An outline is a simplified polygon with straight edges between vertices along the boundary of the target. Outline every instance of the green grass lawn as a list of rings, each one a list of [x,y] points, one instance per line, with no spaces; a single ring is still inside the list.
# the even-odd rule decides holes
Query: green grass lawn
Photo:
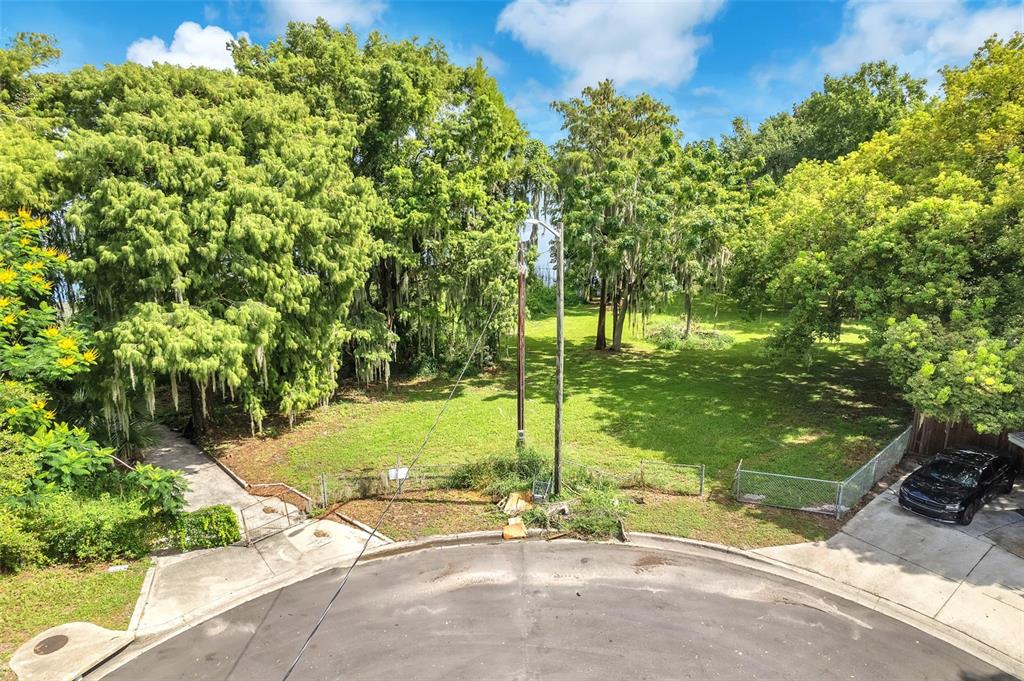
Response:
[[[76,568],[65,566],[24,570],[17,574],[0,574],[0,667],[4,672],[4,678],[14,678],[6,666],[11,654],[25,641],[47,628],[72,621],[85,621],[113,629],[127,629],[148,565],[148,559],[129,563],[126,571],[111,573],[106,571],[107,565]]]
[[[580,307],[567,310],[564,451],[568,459],[612,470],[633,469],[641,458],[706,465],[710,493],[724,497],[739,459],[745,468],[831,479],[845,477],[896,435],[910,419],[906,406],[890,392],[883,368],[865,358],[863,340],[855,328],[848,329],[837,343],[816,348],[810,366],[789,362],[777,363],[764,355],[764,340],[778,322],[777,316],[751,321],[723,309],[717,328],[737,338],[731,349],[664,351],[645,342],[641,328],[627,328],[623,353],[594,352],[596,307]],[[310,490],[317,475],[371,467],[383,468],[400,457],[407,462],[419,446],[451,388],[452,378],[393,380],[391,386],[349,391],[341,402],[315,413],[293,431],[259,441],[248,439],[216,447],[227,462],[249,480],[280,480]],[[429,443],[421,464],[453,463],[511,451],[515,442],[515,376],[514,339],[510,338],[499,368],[465,380]],[[528,322],[526,419],[528,444],[542,452],[552,451],[555,320],[551,317]],[[666,509],[639,511],[645,529],[694,527],[721,524],[706,508],[701,515],[675,509],[683,518],[668,519]],[[813,532],[776,524],[788,534],[817,538]],[[674,314],[659,314],[648,320],[648,326],[676,318]],[[701,305],[697,315],[711,319],[711,308]]]

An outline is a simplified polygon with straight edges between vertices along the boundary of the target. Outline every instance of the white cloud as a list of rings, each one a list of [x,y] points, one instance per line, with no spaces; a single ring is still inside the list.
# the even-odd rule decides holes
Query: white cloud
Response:
[[[995,33],[1006,39],[1015,31],[1024,30],[1024,5],[997,4],[986,6],[969,6],[961,0],[945,0],[925,2],[869,2],[861,0],[851,0],[845,8],[843,27],[837,40],[820,50],[821,65],[826,73],[843,73],[856,69],[862,62],[886,59],[917,76],[930,77],[944,65],[962,62],[972,55],[985,39]]]
[[[182,23],[176,30],[169,47],[162,38],[156,36],[137,40],[130,45],[127,52],[127,60],[147,65],[154,62],[167,63],[183,66],[201,66],[219,69],[233,68],[233,62],[226,44],[236,38],[229,31],[214,25],[203,27],[194,22],[187,21]],[[240,32],[238,38],[248,35]]]
[[[385,0],[264,0],[269,26],[275,30],[282,30],[289,21],[312,22],[321,16],[334,27],[349,24],[356,26],[369,26],[387,9]]]
[[[203,6],[203,10],[204,18],[207,23],[211,23],[215,21],[219,18],[220,14],[219,10],[216,6],[207,4]]]
[[[708,37],[696,33],[700,27],[713,19],[725,0],[696,0],[689,2],[589,2],[585,0],[513,0],[499,15],[498,29],[510,33],[528,48],[544,54],[551,61],[571,74],[573,91],[609,77],[622,85],[631,83],[676,86],[690,78],[697,66],[699,51],[708,43]]]

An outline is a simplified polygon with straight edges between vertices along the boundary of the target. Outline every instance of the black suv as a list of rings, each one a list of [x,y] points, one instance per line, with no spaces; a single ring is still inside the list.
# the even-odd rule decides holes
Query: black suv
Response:
[[[1019,466],[1013,455],[981,446],[958,446],[945,449],[909,475],[901,485],[898,496],[900,505],[908,510],[937,520],[969,525],[976,512],[991,498],[1011,491]]]

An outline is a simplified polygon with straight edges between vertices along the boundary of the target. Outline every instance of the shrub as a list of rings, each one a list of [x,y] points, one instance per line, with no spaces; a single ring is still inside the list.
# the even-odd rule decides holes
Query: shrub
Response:
[[[620,535],[621,521],[625,518],[628,499],[620,495],[617,491],[604,489],[590,489],[583,492],[579,500],[572,508],[569,516],[558,519],[559,528],[584,537],[599,537],[604,538]]]
[[[217,547],[229,545],[240,540],[241,536],[236,515],[233,509],[226,505],[215,505],[192,512],[183,513],[178,517],[174,534],[177,545],[183,551]]]
[[[527,448],[516,451],[514,455],[500,455],[460,465],[447,481],[447,486],[459,489],[473,489],[497,496],[503,496],[512,492],[531,488],[534,479],[548,473],[548,462],[544,457],[534,450]]]
[[[148,513],[139,499],[103,494],[96,498],[90,498],[71,492],[64,491],[43,496],[36,505],[23,510],[24,528],[38,539],[46,556],[53,560],[70,562],[93,561],[107,561],[119,558],[138,558],[147,554],[156,538],[166,530],[166,524],[159,518]]]
[[[36,457],[39,469],[35,476],[41,483],[53,483],[58,487],[69,488],[91,481],[96,477],[110,472],[112,468],[111,449],[102,447],[90,437],[84,429],[70,427],[65,423],[58,423],[47,429],[39,429],[35,435],[25,439],[23,446]]]
[[[727,349],[733,345],[736,340],[730,335],[720,331],[704,329],[695,324],[691,328],[690,337],[685,337],[685,324],[678,322],[652,326],[646,335],[647,339],[661,349],[672,350],[720,350]]]
[[[0,571],[13,572],[44,561],[41,542],[31,534],[24,530],[21,518],[10,510],[0,506]]]
[[[133,470],[127,474],[127,479],[141,498],[146,509],[154,513],[164,513],[176,515],[184,508],[185,502],[184,494],[187,489],[187,482],[179,471],[164,469],[148,464],[137,464]]]
[[[526,308],[531,319],[549,316],[556,312],[557,294],[555,286],[548,286],[537,277],[530,277],[527,282]]]

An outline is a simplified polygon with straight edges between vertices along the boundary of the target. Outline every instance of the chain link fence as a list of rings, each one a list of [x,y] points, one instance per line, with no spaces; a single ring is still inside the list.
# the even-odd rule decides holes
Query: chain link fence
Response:
[[[333,475],[322,473],[302,487],[304,495],[310,498],[311,506],[321,509],[353,500],[386,496],[394,493],[401,481],[401,492],[416,492],[461,488],[458,479],[462,466],[456,464],[418,465],[411,469],[393,466],[387,469],[364,469]],[[625,489],[647,489],[671,494],[703,496],[705,483],[705,467],[698,464],[678,464],[644,459],[631,468],[613,470],[597,467],[566,459],[562,465],[562,484],[570,490],[577,486],[598,486]]]
[[[910,442],[912,428],[908,427],[882,450],[845,480],[826,480],[742,469],[742,460],[737,468],[733,484],[733,497],[740,502],[794,509],[840,517],[858,503],[879,479],[901,460]]]

